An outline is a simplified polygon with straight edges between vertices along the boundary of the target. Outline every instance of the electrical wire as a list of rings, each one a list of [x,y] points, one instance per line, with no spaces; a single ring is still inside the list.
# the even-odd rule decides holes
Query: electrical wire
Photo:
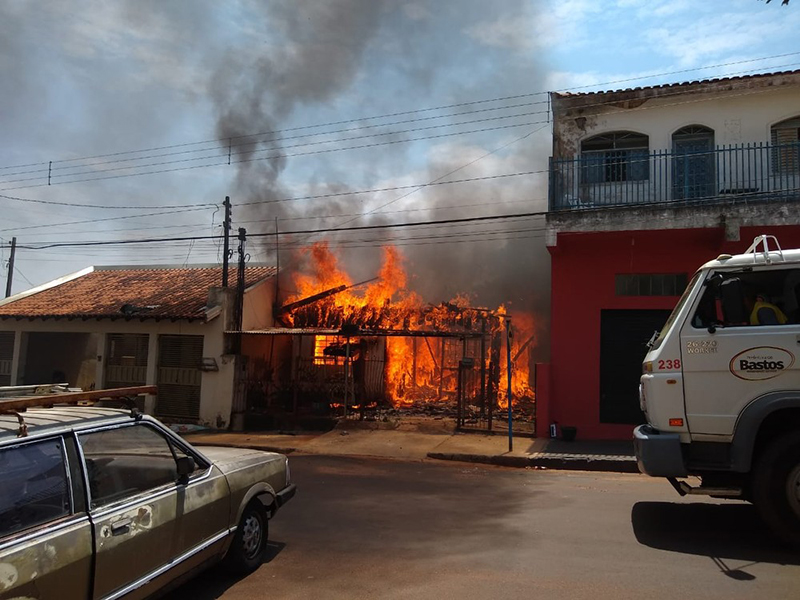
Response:
[[[279,134],[316,128],[327,127],[402,116],[490,103],[529,98],[549,94],[548,90],[473,101],[469,101],[438,106],[342,120],[325,123],[308,125],[230,137],[229,140]],[[712,69],[800,55],[800,52],[786,53],[671,71],[655,73],[591,84],[577,86],[555,91],[564,92],[619,84]],[[219,144],[220,139],[214,139],[131,150],[50,161],[4,166],[0,167],[0,171],[4,170],[69,162],[86,161],[110,157],[208,144]],[[736,72],[719,76],[710,76],[704,79],[725,79],[736,76]],[[741,72],[746,72],[763,69],[761,68]],[[667,86],[672,84],[660,84],[660,86]],[[545,99],[542,103],[548,103]]]

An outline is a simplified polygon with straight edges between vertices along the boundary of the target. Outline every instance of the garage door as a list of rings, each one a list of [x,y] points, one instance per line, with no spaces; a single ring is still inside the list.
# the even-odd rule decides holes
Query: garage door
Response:
[[[669,316],[670,310],[601,310],[600,398],[600,422],[605,423],[628,424],[640,424],[645,422],[644,415],[639,409],[638,390],[642,362],[647,351],[646,344],[655,330],[660,330]]]

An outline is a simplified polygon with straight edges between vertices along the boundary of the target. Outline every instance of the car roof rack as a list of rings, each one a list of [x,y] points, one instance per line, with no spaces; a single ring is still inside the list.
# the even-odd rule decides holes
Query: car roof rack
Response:
[[[130,416],[136,420],[141,419],[142,415],[134,401],[134,397],[147,394],[157,395],[157,386],[134,386],[136,387],[117,388],[101,390],[70,392],[4,399],[0,399],[0,414],[13,414],[17,416],[19,423],[18,437],[27,437],[27,426],[21,413],[30,408],[42,407],[51,408],[56,405],[64,405],[86,403],[94,403],[98,401],[110,399],[118,399],[124,402],[131,411]]]

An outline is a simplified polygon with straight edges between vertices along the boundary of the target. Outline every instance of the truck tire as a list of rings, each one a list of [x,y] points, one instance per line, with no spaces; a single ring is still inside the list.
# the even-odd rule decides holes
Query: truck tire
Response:
[[[227,570],[238,575],[246,575],[256,570],[263,562],[267,547],[268,527],[268,519],[265,511],[258,501],[253,501],[244,510],[233,540],[224,560]]]
[[[794,547],[800,547],[800,432],[793,432],[778,438],[769,444],[759,458],[756,464],[753,479],[753,500],[761,517],[779,539]]]

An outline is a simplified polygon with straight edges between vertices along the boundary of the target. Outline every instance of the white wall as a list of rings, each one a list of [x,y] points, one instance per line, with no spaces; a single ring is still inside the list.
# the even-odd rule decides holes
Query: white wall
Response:
[[[650,139],[650,151],[669,150],[672,146],[672,133],[686,125],[703,125],[715,131],[715,145],[770,142],[770,129],[773,124],[789,118],[800,116],[800,87],[743,89],[702,95],[678,95],[648,99],[640,107],[624,109],[612,106],[586,107],[583,115],[586,119],[582,129],[573,119],[579,115],[572,110],[556,130],[569,142],[564,147],[571,147],[574,156],[580,153],[580,141],[601,133],[626,130],[647,134]]]

